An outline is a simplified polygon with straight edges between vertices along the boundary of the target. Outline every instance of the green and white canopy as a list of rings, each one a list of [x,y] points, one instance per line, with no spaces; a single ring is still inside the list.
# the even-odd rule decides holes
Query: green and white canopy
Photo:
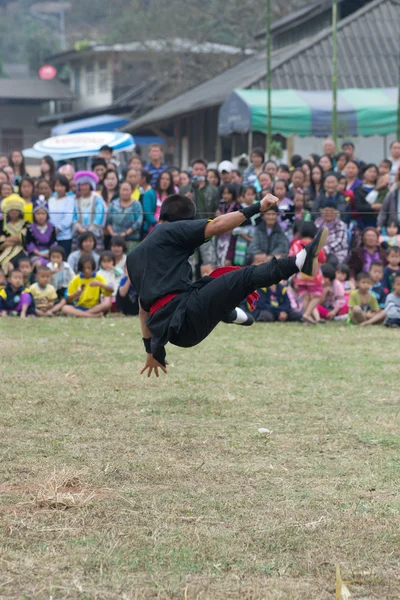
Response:
[[[382,135],[395,133],[397,127],[398,93],[397,88],[386,88],[382,89],[348,89],[338,90],[338,133],[340,137]],[[333,99],[331,91],[302,91],[290,90],[273,90],[271,94],[272,132],[287,136],[291,135],[323,137],[332,134],[332,107]],[[267,90],[243,90],[237,89],[231,94],[220,108],[218,130],[220,136],[236,133],[247,133],[251,131],[266,133],[267,125]]]

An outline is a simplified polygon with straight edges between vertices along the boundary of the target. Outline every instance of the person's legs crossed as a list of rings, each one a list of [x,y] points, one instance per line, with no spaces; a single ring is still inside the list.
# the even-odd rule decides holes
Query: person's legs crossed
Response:
[[[260,310],[260,311],[256,320],[258,322],[272,322],[276,321],[276,318],[272,311],[266,310]]]

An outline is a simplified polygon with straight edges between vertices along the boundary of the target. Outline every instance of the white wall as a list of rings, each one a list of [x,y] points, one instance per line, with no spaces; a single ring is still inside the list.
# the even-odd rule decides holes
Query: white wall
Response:
[[[380,136],[362,137],[346,137],[345,140],[339,137],[338,144],[338,151],[340,151],[343,141],[348,140],[352,141],[355,145],[355,151],[356,157],[361,159],[366,162],[378,163],[384,158],[389,157],[389,145],[395,138],[395,134],[384,137]],[[311,153],[322,154],[322,150],[323,138],[294,136],[294,153],[299,154],[304,158]]]
[[[102,56],[101,61],[95,57],[89,59],[85,62],[81,63],[74,62],[69,65],[72,73],[71,76],[70,87],[74,94],[76,90],[75,85],[76,68],[80,66],[80,95],[76,103],[76,110],[88,109],[111,105],[113,98],[113,77],[112,62],[111,58]],[[108,73],[107,91],[100,90],[102,77],[101,78],[100,63],[107,61]],[[94,73],[94,92],[89,94],[88,83],[88,76],[87,71],[89,66],[93,67]]]

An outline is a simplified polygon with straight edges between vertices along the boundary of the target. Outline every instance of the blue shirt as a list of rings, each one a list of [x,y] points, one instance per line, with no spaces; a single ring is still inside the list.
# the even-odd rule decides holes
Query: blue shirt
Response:
[[[156,167],[151,163],[144,167],[152,176],[151,186],[154,188],[158,178],[160,174],[164,172],[168,167],[168,165],[164,164],[159,167]]]
[[[382,284],[383,283],[377,282],[371,287],[370,291],[376,298],[378,302],[380,308],[384,308],[387,294],[387,291]]]

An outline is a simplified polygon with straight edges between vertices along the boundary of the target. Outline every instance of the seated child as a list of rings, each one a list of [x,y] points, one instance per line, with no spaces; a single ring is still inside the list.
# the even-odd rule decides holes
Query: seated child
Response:
[[[78,242],[79,249],[71,253],[68,257],[67,261],[74,273],[78,273],[78,264],[81,254],[88,254],[92,255],[95,261],[96,269],[98,268],[99,255],[94,251],[96,247],[96,237],[90,230],[80,235]]]
[[[38,200],[33,209],[33,222],[28,229],[26,245],[26,249],[30,256],[33,267],[46,266],[49,261],[49,249],[56,244],[56,231],[54,226],[49,220],[49,216],[47,204],[44,200]]]
[[[233,264],[239,266],[243,266],[247,264],[247,253],[249,245],[253,239],[255,226],[259,217],[257,215],[246,221],[240,226],[236,228],[232,231],[232,235],[236,237],[235,251],[233,260]],[[255,187],[251,186],[246,188],[242,197],[241,205],[242,207],[251,206],[256,200],[256,195],[257,195]]]
[[[127,316],[135,316],[139,314],[139,302],[138,295],[128,276],[127,272],[125,267],[125,273],[120,282],[120,285],[117,294],[117,310]]]
[[[393,291],[393,282],[396,275],[400,274],[400,248],[396,246],[392,246],[387,251],[387,260],[388,264],[384,270],[382,283],[384,288],[390,293]]]
[[[385,309],[385,304],[386,298],[388,291],[384,288],[382,283],[384,270],[382,262],[377,261],[373,261],[370,266],[369,272],[371,277],[372,282],[372,286],[370,290],[372,294],[376,297],[380,309]]]
[[[369,273],[365,272],[360,272],[357,277],[357,289],[351,292],[349,299],[349,323],[354,324],[367,325],[371,325],[375,323],[379,323],[383,321],[385,317],[385,312],[379,309],[378,302],[374,295],[370,291],[372,281]]]
[[[350,270],[347,264],[340,264],[336,269],[336,279],[343,285],[345,292],[345,296],[348,301],[350,293],[355,289],[353,283],[350,278]]]
[[[336,275],[334,267],[329,264],[323,264],[321,267],[321,271],[324,279],[323,286],[324,295],[321,304],[317,307],[320,317],[327,320],[333,320],[348,315],[348,305],[343,284],[334,276]]]
[[[37,282],[31,285],[29,291],[33,298],[35,303],[36,316],[43,316],[52,317],[61,310],[61,305],[56,304],[58,297],[54,286],[50,283],[52,275],[51,270],[46,266],[37,267]]]
[[[381,234],[379,238],[379,244],[385,243],[391,246],[395,246],[400,247],[400,241],[399,226],[397,221],[391,220],[387,226],[388,227],[382,227]]]
[[[298,272],[293,279],[293,284],[296,292],[303,301],[303,308],[304,310],[303,319],[306,323],[315,324],[319,321],[319,314],[317,310],[313,317],[313,311],[321,302],[323,295],[323,277],[320,268],[317,274],[314,278]],[[300,233],[300,239],[295,242],[291,247],[289,255],[294,256],[304,248],[307,244],[311,242],[317,232],[317,228],[313,222],[303,222]],[[324,250],[321,250],[318,257],[320,265],[326,262],[326,256]]]
[[[116,236],[111,238],[110,247],[111,252],[114,254],[116,262],[116,267],[120,268],[120,269],[124,270],[126,262],[127,248],[127,244],[124,238],[120,236]]]
[[[393,292],[387,296],[386,301],[385,310],[386,318],[385,325],[389,327],[400,327],[400,275],[396,275],[393,282]]]
[[[120,268],[116,267],[116,262],[115,257],[113,253],[109,251],[105,251],[100,254],[98,274],[103,277],[109,287],[113,289],[111,303],[112,301],[112,312],[116,312],[117,308],[116,302],[116,298],[120,282],[123,272]]]
[[[60,305],[61,303],[60,309],[66,302],[66,294],[69,284],[75,276],[75,274],[69,264],[65,260],[65,249],[61,246],[55,246],[50,249],[49,256],[50,262],[48,266],[51,271],[52,276],[51,283],[55,288]]]
[[[4,289],[0,290],[0,314],[3,316],[18,316],[23,319],[29,316],[35,316],[35,310],[32,297],[23,282],[23,275],[19,270],[14,269],[9,276]]]
[[[78,264],[79,274],[73,278],[68,287],[67,303],[62,309],[63,314],[83,318],[92,318],[101,317],[111,310],[111,297],[113,290],[106,282],[102,276],[96,273],[96,265],[95,260],[91,254],[83,254],[80,258]],[[101,300],[102,293],[105,297]]]
[[[287,292],[287,287],[279,283],[279,284],[270,286],[269,288],[258,289],[259,298],[255,303],[255,308],[252,314],[255,320],[261,322],[272,322],[279,321],[283,322],[288,321],[301,321],[302,317],[302,313],[292,310],[289,298]]]
[[[23,278],[23,285],[28,288],[35,282],[35,277],[33,272],[33,268],[29,257],[21,257],[18,263],[18,270],[22,272]]]

